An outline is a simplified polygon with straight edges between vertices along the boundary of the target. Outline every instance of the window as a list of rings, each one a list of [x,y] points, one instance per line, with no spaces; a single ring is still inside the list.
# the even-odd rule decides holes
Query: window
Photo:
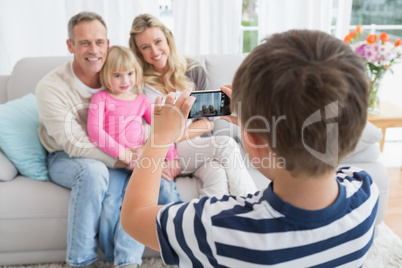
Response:
[[[353,0],[352,5],[351,24],[350,29],[355,29],[355,25],[363,25],[366,32],[374,32],[378,34],[385,30],[391,37],[391,39],[402,38],[402,0]],[[245,53],[250,52],[258,43],[258,2],[264,0],[243,0],[242,27],[243,32],[242,41],[242,52]],[[334,0],[333,3],[332,34],[335,35],[336,16],[339,2],[339,0]]]
[[[379,33],[385,31],[391,36],[391,40],[392,39],[402,38],[402,0],[353,0],[352,12],[351,21],[351,25],[364,25],[364,30]],[[354,26],[350,28],[354,28]]]
[[[158,0],[159,6],[160,17],[159,18],[161,21],[168,29],[173,30],[174,25],[173,23],[172,0]]]
[[[378,34],[385,30],[391,37],[391,39],[402,38],[402,0],[353,0],[352,9],[351,22],[350,29],[355,29],[355,25],[364,25],[365,32],[375,32]],[[265,0],[243,0],[241,30],[242,28],[242,35],[240,39],[241,44],[239,52],[246,53],[251,51],[254,47],[258,45],[258,19],[259,1]],[[172,12],[173,0],[159,0],[160,12],[160,19],[169,29],[173,29],[173,16]],[[341,0],[333,0],[332,34],[335,35],[335,26],[337,22],[336,16],[339,2]]]
[[[242,40],[241,52],[245,53],[251,51],[258,43],[258,12],[257,14],[258,6],[258,0],[243,0],[242,15],[242,36],[241,40]]]

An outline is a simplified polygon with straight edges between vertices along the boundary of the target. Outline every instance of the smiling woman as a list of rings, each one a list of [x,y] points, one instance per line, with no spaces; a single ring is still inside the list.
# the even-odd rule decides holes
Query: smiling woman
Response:
[[[142,14],[134,19],[130,33],[130,47],[140,63],[144,73],[144,83],[139,87],[144,89],[144,93],[153,104],[158,96],[166,97],[170,93],[175,91],[178,97],[187,89],[196,90],[210,90],[209,84],[205,70],[193,59],[186,57],[177,51],[175,42],[172,32],[157,18],[149,14]],[[184,131],[184,137],[177,142],[177,150],[179,157],[179,163],[182,170],[181,174],[193,174],[203,182],[203,187],[200,196],[230,194],[243,194],[254,191],[256,187],[247,171],[240,167],[230,168],[226,165],[221,163],[224,159],[233,159],[240,149],[234,140],[227,136],[211,136],[214,123],[204,118],[197,121],[189,121],[188,127]],[[203,155],[202,160],[198,156]]]

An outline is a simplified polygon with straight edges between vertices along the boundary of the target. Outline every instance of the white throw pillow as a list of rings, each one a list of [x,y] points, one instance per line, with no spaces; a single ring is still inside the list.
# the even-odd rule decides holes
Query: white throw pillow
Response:
[[[371,123],[367,121],[366,125],[364,129],[361,137],[354,151],[354,153],[360,152],[361,151],[365,149],[371,145],[376,143],[380,141],[382,138],[382,134],[381,130]]]
[[[9,181],[15,178],[18,173],[18,171],[11,161],[5,156],[1,150],[0,151],[0,181]]]

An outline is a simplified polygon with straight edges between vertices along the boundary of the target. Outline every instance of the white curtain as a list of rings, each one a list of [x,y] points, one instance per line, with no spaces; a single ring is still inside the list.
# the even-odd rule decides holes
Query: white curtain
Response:
[[[336,37],[342,39],[349,33],[349,28],[351,20],[352,6],[352,4],[353,0],[338,0],[337,20],[335,34]]]
[[[198,55],[203,54],[224,54],[239,53],[240,47],[242,0],[173,0],[174,29],[170,29],[173,31],[177,45],[184,54]]]
[[[102,16],[105,21],[108,28],[108,36],[111,45],[119,45],[128,46],[129,33],[133,19],[138,15],[142,13],[150,13],[159,17],[159,9],[158,0],[121,0],[117,1],[103,0],[34,0],[15,0],[11,1],[7,0],[0,0],[0,75],[6,75],[10,74],[15,63],[20,59],[24,57],[47,56],[58,56],[69,55],[66,43],[68,37],[67,30],[67,25],[70,18],[74,15],[82,11],[90,11],[95,12]]]
[[[332,18],[333,0],[273,0],[260,0],[259,17],[259,42],[264,38],[277,32],[281,32],[292,29],[310,29],[319,30],[330,33],[331,22]]]

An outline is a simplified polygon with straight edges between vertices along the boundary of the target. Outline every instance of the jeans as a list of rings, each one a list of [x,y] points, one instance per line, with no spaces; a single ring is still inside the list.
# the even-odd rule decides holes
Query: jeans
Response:
[[[98,259],[97,250],[98,243],[105,256],[105,260],[110,263],[114,263],[116,268],[130,264],[141,264],[142,256],[145,246],[131,238],[122,228],[120,222],[120,210],[126,187],[132,171],[124,169],[115,169],[109,168],[100,161],[86,158],[71,158],[63,151],[48,154],[48,170],[51,181],[61,186],[71,189],[71,196],[68,213],[67,246],[66,262],[72,266],[87,266]],[[170,183],[166,184],[162,178],[160,197],[165,202],[178,201],[179,197],[174,185]]]

